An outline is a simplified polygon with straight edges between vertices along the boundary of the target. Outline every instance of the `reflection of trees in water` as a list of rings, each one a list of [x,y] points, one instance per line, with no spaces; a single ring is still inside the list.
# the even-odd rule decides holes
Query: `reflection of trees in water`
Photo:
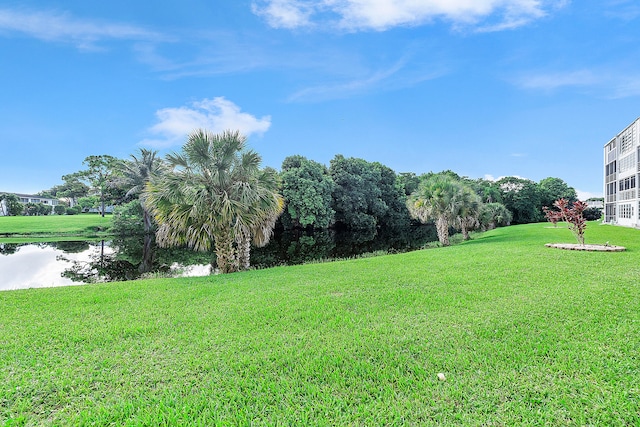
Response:
[[[58,259],[69,261],[73,264],[61,274],[62,276],[71,279],[72,281],[88,283],[132,280],[140,277],[140,274],[135,265],[125,259],[119,259],[117,251],[105,254],[105,240],[95,245],[92,245],[94,250],[90,253],[88,261],[80,260],[70,260],[59,254]]]
[[[4,243],[0,243],[0,255],[11,255],[17,252],[19,248],[22,244]]]
[[[57,258],[72,262],[72,266],[65,270],[62,275],[74,281],[87,283],[134,280],[140,278],[146,273],[167,273],[175,262],[183,266],[198,264],[210,264],[211,254],[198,253],[182,248],[165,249],[156,247],[153,235],[139,235],[130,237],[116,237],[108,245],[111,250],[105,253],[104,249],[106,243],[102,241],[89,256],[89,261],[69,260],[62,255]]]
[[[291,265],[334,258],[346,258],[365,253],[378,251],[403,252],[422,248],[426,243],[437,240],[437,236],[434,225],[412,225],[414,226],[390,230],[362,230],[357,232],[329,230],[321,230],[313,232],[301,230],[277,231],[269,245],[263,248],[253,248],[252,253],[252,266],[263,268],[279,265]],[[95,246],[87,261],[71,261],[73,265],[64,272],[63,276],[75,281],[89,283],[94,282],[130,280],[140,278],[146,273],[167,273],[175,263],[182,266],[210,264],[214,254],[196,252],[183,248],[157,248],[152,235],[114,238],[108,245],[112,250],[105,254],[103,242]],[[61,242],[73,249],[79,249],[82,245],[78,242]],[[82,243],[89,248],[89,242]]]
[[[61,241],[59,242],[54,242],[48,243],[50,246],[61,250],[66,253],[80,253],[90,249],[90,243],[92,242],[86,241]]]
[[[258,267],[266,267],[289,264],[290,265],[332,258],[346,258],[366,253],[379,251],[402,252],[419,249],[429,242],[438,240],[434,225],[412,225],[405,227],[399,227],[392,230],[384,230],[368,229],[355,231],[343,230],[324,230],[310,231],[298,230],[286,231],[278,230],[267,247],[254,249],[252,253],[252,265]]]

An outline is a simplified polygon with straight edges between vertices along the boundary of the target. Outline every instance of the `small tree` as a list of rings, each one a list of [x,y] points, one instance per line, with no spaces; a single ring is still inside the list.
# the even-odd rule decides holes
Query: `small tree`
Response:
[[[569,205],[569,201],[562,198],[553,203],[558,210],[557,212],[546,207],[544,208],[545,216],[548,220],[555,224],[560,221],[565,221],[568,225],[568,227],[573,233],[580,245],[584,245],[584,233],[587,223],[583,215],[584,211],[587,207],[586,203],[579,201],[574,202],[570,208]]]

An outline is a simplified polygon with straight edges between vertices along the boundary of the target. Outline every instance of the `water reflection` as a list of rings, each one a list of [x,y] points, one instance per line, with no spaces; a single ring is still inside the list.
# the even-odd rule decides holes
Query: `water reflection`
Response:
[[[74,262],[86,262],[91,258],[95,249],[87,242],[59,242],[57,243],[13,244],[0,244],[0,290],[35,288],[58,286],[64,286],[78,284],[71,279],[64,276],[64,272],[72,266]],[[69,251],[59,248],[58,245],[66,247]]]
[[[88,241],[20,244],[0,244],[0,290],[63,286],[75,284],[129,280],[160,275],[172,277],[209,275],[211,271],[211,263],[215,264],[215,254],[200,253],[178,248],[165,249],[156,247],[153,236],[148,235],[114,239],[110,241],[86,242]],[[252,249],[251,264],[257,268],[298,264],[316,260],[351,257],[359,254],[378,251],[401,252],[418,249],[437,238],[434,226],[415,226],[402,232],[382,230],[376,233],[323,231],[318,232],[294,231],[279,231],[266,247]]]

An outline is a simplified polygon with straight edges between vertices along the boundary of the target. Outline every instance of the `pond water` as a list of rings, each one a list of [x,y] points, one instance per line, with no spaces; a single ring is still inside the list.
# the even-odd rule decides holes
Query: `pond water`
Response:
[[[88,283],[117,281],[159,276],[169,277],[201,276],[210,274],[213,254],[194,252],[186,249],[174,248],[169,249],[156,247],[152,236],[138,236],[127,238],[115,238],[109,241],[93,241],[22,243],[18,244],[0,243],[0,290],[6,290],[75,285]],[[384,233],[375,231],[351,232],[322,231],[313,233],[301,231],[287,232],[279,230],[265,248],[252,248],[251,263],[253,267],[264,268],[280,265],[292,265],[311,261],[351,257],[366,253],[379,251],[390,252],[403,252],[418,249],[437,238],[433,226],[417,226],[403,232]]]

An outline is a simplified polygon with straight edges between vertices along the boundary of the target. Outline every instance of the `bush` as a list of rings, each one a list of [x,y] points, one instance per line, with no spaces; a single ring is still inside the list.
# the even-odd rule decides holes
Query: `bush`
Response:
[[[584,210],[583,213],[585,220],[590,221],[595,221],[600,219],[602,215],[602,210],[598,208],[594,207],[591,207]]]
[[[63,215],[66,211],[66,207],[62,205],[58,205],[54,206],[54,211],[56,215]]]
[[[74,215],[78,214],[78,210],[75,207],[73,208],[70,207],[65,209],[65,214],[68,215]]]

